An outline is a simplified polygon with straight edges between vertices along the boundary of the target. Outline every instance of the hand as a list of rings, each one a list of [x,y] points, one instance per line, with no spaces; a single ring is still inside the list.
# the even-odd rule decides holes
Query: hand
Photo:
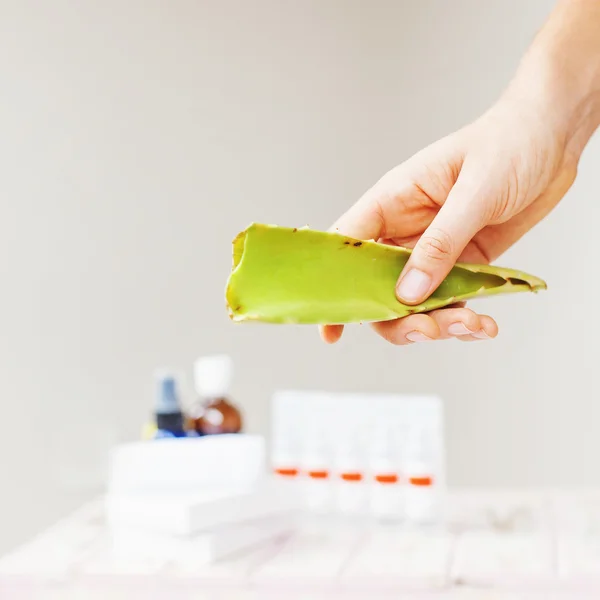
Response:
[[[514,86],[483,116],[468,126],[426,148],[386,174],[334,224],[333,229],[348,236],[410,247],[414,250],[398,281],[395,295],[406,304],[418,304],[434,291],[457,261],[491,263],[551,211],[570,188],[576,176],[579,156],[594,127],[582,125],[582,118],[561,111],[554,102],[529,83]],[[389,342],[400,345],[429,340],[455,338],[468,341],[492,338],[498,334],[498,326],[490,316],[477,314],[462,305],[410,316],[397,320],[371,324],[376,332]],[[321,329],[322,338],[329,343],[335,342],[342,336],[343,326],[326,326]]]

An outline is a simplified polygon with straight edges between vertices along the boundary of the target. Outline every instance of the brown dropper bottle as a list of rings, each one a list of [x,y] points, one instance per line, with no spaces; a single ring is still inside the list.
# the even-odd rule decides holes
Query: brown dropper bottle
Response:
[[[238,433],[242,431],[243,423],[241,412],[230,399],[230,389],[233,367],[231,358],[227,355],[199,357],[194,364],[194,380],[195,390],[198,397],[190,412],[190,416],[196,431],[199,435],[209,435],[231,433]]]

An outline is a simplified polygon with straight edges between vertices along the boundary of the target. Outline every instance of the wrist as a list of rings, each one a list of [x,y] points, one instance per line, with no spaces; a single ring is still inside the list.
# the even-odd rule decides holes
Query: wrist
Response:
[[[547,126],[564,138],[565,151],[578,158],[588,141],[600,124],[600,37],[597,33],[600,27],[600,2],[587,0],[559,0],[555,9],[525,55],[506,94],[530,107],[536,114],[536,118],[543,120]]]
[[[546,119],[546,126],[552,128],[564,137],[565,150],[579,157],[590,138],[600,124],[600,62],[597,69],[580,70],[578,65],[557,55],[553,52],[547,52],[538,57],[534,57],[530,64],[524,63],[523,75],[529,80],[530,93],[542,119]]]

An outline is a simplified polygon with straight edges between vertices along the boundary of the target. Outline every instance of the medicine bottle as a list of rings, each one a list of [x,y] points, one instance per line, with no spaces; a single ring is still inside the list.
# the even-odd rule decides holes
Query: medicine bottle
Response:
[[[194,364],[194,385],[197,399],[190,411],[189,415],[196,431],[200,435],[209,435],[241,432],[243,427],[243,419],[240,411],[230,398],[230,388],[232,377],[233,366],[231,358],[227,355],[199,357]]]

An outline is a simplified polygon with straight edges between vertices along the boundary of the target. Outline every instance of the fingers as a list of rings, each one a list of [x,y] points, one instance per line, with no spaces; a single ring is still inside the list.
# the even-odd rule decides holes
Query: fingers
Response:
[[[436,321],[445,340],[446,339],[455,337],[464,340],[481,340],[490,339],[496,337],[498,333],[498,327],[495,321],[490,316],[484,315],[480,315],[469,309],[465,308],[459,308],[455,309],[439,309],[428,314]]]
[[[320,334],[323,341],[329,344],[336,343],[341,338],[343,331],[343,325],[328,325],[324,326],[320,326],[319,329]]]
[[[486,315],[479,315],[467,308],[445,308],[426,314],[413,315],[396,320],[371,324],[373,328],[382,338],[395,345],[406,345],[418,342],[457,338],[463,341],[477,341],[491,339],[498,335],[498,326],[492,318]]]
[[[405,345],[417,342],[430,341],[440,338],[441,332],[436,320],[425,314],[419,314],[396,320],[373,323],[372,327],[379,335],[389,342],[395,345]]]
[[[484,315],[478,315],[471,310],[464,308],[465,302],[460,302],[445,308],[419,315],[412,315],[403,319],[371,324],[373,328],[385,339],[396,345],[403,345],[420,341],[457,337],[462,340],[470,341],[493,338],[498,334],[498,326],[491,317]],[[318,327],[323,341],[332,345],[340,340],[344,329],[343,325],[328,325]]]
[[[455,141],[449,156],[446,141],[442,140],[414,155],[408,160],[387,172],[352,206],[336,221],[331,229],[348,236],[364,240],[379,240],[386,237],[393,238],[406,238],[422,232],[431,221],[433,215],[445,199],[455,180],[453,173],[455,168],[448,167],[463,159]],[[420,181],[419,185],[414,183]]]
[[[431,295],[450,271],[467,245],[479,230],[485,225],[489,208],[486,201],[490,194],[478,188],[470,177],[463,175],[464,169],[449,194],[447,199],[434,219],[421,236],[399,278],[396,291],[398,299],[405,304],[412,305],[421,303]]]
[[[377,185],[365,194],[335,222],[331,229],[339,232],[347,236],[363,240],[376,240],[383,236],[385,229],[385,217],[382,206],[378,198]]]

